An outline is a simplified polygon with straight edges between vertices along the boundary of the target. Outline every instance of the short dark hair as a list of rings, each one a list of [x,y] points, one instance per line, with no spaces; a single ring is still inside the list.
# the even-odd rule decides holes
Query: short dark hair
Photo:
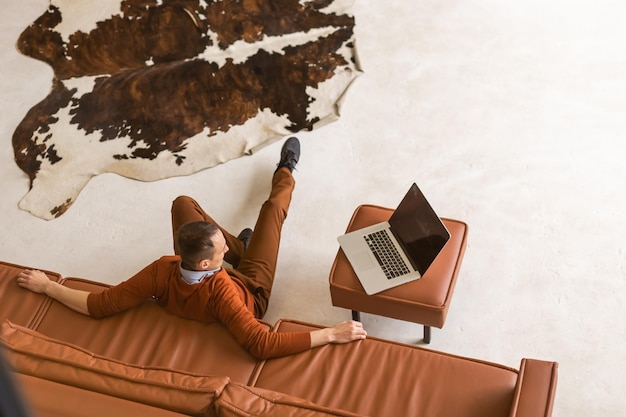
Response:
[[[183,266],[187,269],[195,269],[198,263],[203,259],[212,259],[215,249],[211,238],[216,234],[219,229],[215,224],[203,221],[195,221],[183,224],[177,231],[177,248],[182,260]]]

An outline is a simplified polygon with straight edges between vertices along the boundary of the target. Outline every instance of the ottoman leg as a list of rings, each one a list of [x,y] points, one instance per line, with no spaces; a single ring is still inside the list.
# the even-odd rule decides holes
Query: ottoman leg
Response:
[[[424,325],[424,337],[423,339],[424,343],[429,344],[431,340],[431,327],[429,326]]]
[[[352,319],[355,321],[361,321],[360,312],[358,311],[352,310]]]

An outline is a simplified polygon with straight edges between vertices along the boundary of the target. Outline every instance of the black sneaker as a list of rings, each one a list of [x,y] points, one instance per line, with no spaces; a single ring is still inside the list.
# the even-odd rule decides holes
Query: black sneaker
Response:
[[[244,246],[244,250],[247,250],[248,247],[252,236],[253,231],[249,228],[244,228],[237,237],[243,244]]]
[[[288,168],[292,173],[295,167],[299,160],[300,156],[300,143],[297,137],[289,137],[285,142],[281,150],[281,158],[277,166],[276,172],[280,168],[284,167]]]

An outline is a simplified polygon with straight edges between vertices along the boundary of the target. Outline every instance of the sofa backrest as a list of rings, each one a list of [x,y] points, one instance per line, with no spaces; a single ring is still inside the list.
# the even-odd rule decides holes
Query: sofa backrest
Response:
[[[125,362],[161,367],[210,375],[224,375],[237,382],[247,383],[257,364],[256,360],[238,344],[225,327],[217,323],[208,324],[182,318],[168,313],[155,303],[149,302],[120,314],[105,319],[96,319],[76,313],[57,302],[53,302],[48,305],[34,329],[47,336],[74,344],[97,354]],[[63,285],[71,288],[94,292],[104,290],[108,285],[76,278],[68,278],[62,281]]]
[[[33,329],[44,335],[76,345],[96,354],[125,362],[180,370],[209,375],[224,375],[239,383],[247,383],[254,371],[258,361],[245,351],[222,325],[217,323],[208,324],[181,318],[168,313],[150,301],[123,313],[106,319],[95,319],[79,314],[43,295],[18,287],[16,277],[26,267],[0,261],[0,321],[8,319],[13,323]],[[102,291],[110,285],[77,278],[64,278],[58,273],[44,271],[51,280],[68,287],[88,291]]]
[[[325,407],[336,408],[363,415],[392,416],[414,415],[418,416],[509,417],[518,375],[516,370],[499,365],[421,348],[369,337],[365,340],[343,345],[329,345],[285,358],[272,359],[264,362],[253,382],[254,386],[303,398]],[[284,320],[275,325],[275,331],[294,331],[313,330],[312,325]]]

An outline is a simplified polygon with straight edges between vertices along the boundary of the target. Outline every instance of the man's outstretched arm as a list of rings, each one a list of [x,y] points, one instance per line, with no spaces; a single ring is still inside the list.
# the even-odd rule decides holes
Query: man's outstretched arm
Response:
[[[87,298],[90,293],[86,291],[72,289],[61,285],[51,280],[42,272],[38,270],[23,270],[17,277],[17,281],[18,285],[36,293],[44,294],[60,302],[71,309],[82,314],[89,315],[87,304]]]

